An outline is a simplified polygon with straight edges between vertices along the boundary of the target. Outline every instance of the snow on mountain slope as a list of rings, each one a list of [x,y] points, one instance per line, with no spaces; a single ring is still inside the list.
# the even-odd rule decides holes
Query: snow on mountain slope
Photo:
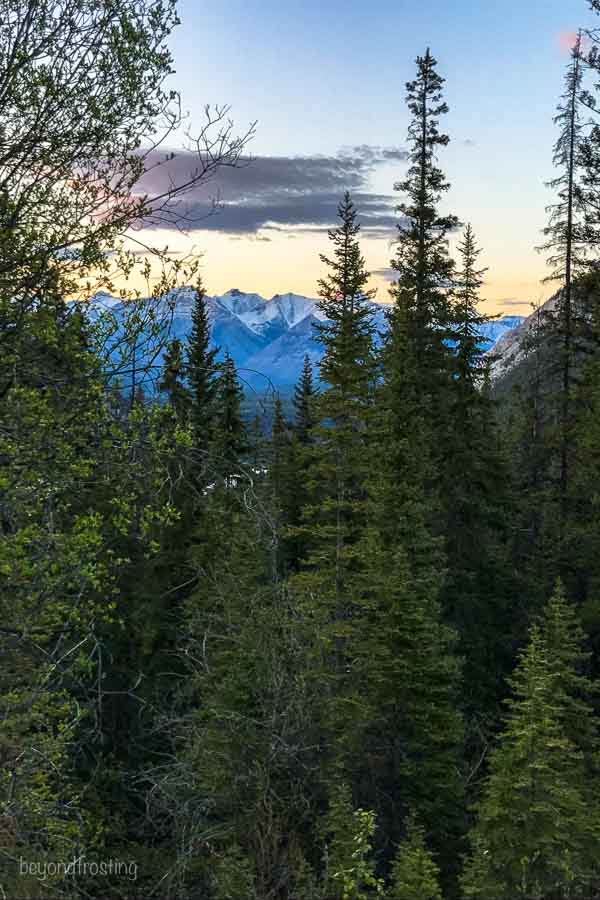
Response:
[[[511,331],[520,326],[524,320],[524,316],[514,315],[491,320],[482,328],[482,333],[485,338],[489,340],[491,344],[496,344],[506,333]]]
[[[270,301],[255,293],[245,293],[235,287],[222,295],[206,297],[213,344],[219,348],[220,359],[228,352],[233,358],[244,382],[256,390],[266,389],[270,384],[286,386],[297,382],[306,353],[316,367],[322,355],[322,347],[316,340],[314,325],[324,318],[314,299],[292,293],[276,294]],[[173,292],[162,301],[148,301],[149,306],[155,308],[160,334],[152,340],[153,347],[160,346],[165,339],[176,337],[185,342],[191,327],[191,317],[195,296],[195,289],[187,287]],[[90,313],[108,311],[118,322],[124,319],[126,306],[106,293],[92,298],[89,305]],[[508,316],[488,323],[482,330],[483,336],[493,344],[522,321],[520,316]],[[372,303],[374,324],[379,332],[385,331],[387,304]],[[142,351],[136,365],[143,367],[145,358],[150,353]],[[159,366],[163,353],[153,359],[153,368]]]
[[[242,374],[246,383],[258,390],[269,388],[269,383],[284,385],[294,384],[298,379],[302,368],[305,355],[309,356],[312,364],[315,369],[322,356],[322,346],[316,341],[314,326],[318,321],[314,314],[309,314],[258,353],[248,358],[244,365]]]
[[[323,314],[318,310],[315,300],[304,296],[290,293],[275,295],[270,302],[276,304],[285,320],[290,328],[296,325],[310,314],[317,319],[324,319]]]

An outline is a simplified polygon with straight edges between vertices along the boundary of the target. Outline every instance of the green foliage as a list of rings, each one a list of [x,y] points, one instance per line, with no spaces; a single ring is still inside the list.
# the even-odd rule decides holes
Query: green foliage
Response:
[[[250,448],[246,431],[241,414],[242,389],[239,383],[233,359],[226,353],[215,384],[215,401],[217,410],[210,449],[212,469],[227,485],[231,485],[236,474],[239,476],[241,463]]]
[[[215,359],[217,350],[210,345],[210,329],[204,291],[201,284],[197,285],[192,313],[192,326],[188,340],[186,372],[188,379],[192,401],[191,408],[191,416],[194,440],[194,447],[199,458],[198,464],[207,463],[201,456],[207,452],[213,439],[218,367]]]
[[[321,375],[327,386],[319,393],[315,407],[315,422],[304,450],[306,504],[302,512],[300,525],[294,532],[306,554],[299,572],[291,583],[306,605],[306,614],[313,622],[321,649],[314,667],[324,689],[323,715],[330,736],[332,753],[340,752],[352,730],[351,722],[360,712],[360,691],[352,663],[360,637],[360,602],[354,587],[354,573],[362,564],[359,543],[365,516],[370,443],[369,422],[372,416],[376,371],[371,314],[364,288],[368,277],[359,248],[356,214],[350,195],[346,194],[337,211],[342,223],[329,233],[334,249],[333,259],[322,257],[330,272],[320,283],[320,307],[328,320],[319,326],[318,337],[326,349],[321,364]]]
[[[296,437],[301,445],[308,443],[314,424],[315,414],[314,410],[315,390],[313,382],[313,373],[310,359],[307,354],[304,359],[302,372],[298,383],[295,387],[293,400],[295,413],[294,425]]]
[[[465,897],[500,900],[517,897],[540,900],[548,896],[560,898],[589,896],[597,874],[597,851],[600,823],[596,789],[598,741],[596,724],[591,716],[592,685],[580,669],[586,658],[581,648],[582,636],[575,614],[558,587],[548,604],[541,622],[531,627],[529,644],[522,653],[512,681],[514,696],[509,702],[505,728],[490,761],[490,774],[477,810],[478,818],[471,835],[472,852],[462,881]]]
[[[182,345],[178,339],[173,339],[167,346],[164,359],[162,376],[158,385],[159,390],[173,410],[177,420],[183,424],[188,420],[190,406],[190,393],[184,382],[185,371]]]
[[[327,846],[324,886],[325,894],[333,900],[367,900],[371,898],[384,896],[385,888],[384,881],[375,875],[375,866],[372,857],[372,841],[376,828],[374,812],[367,810],[353,808],[348,788],[343,785],[339,785],[333,788],[329,809],[323,823],[323,835],[329,838]]]
[[[391,264],[398,276],[390,291],[395,304],[390,317],[392,356],[406,352],[405,339],[413,355],[418,389],[424,399],[439,386],[439,380],[444,377],[447,356],[444,341],[449,335],[452,320],[449,294],[455,266],[448,253],[448,234],[458,226],[458,219],[452,215],[441,216],[438,210],[440,199],[450,186],[436,163],[436,150],[449,144],[449,137],[439,131],[439,118],[449,111],[442,97],[444,79],[436,72],[437,63],[428,49],[424,57],[417,57],[417,77],[407,84],[407,104],[412,117],[408,132],[410,166],[405,179],[394,187],[407,197],[397,208],[404,220],[398,227],[397,252]]]
[[[442,900],[442,895],[439,883],[439,869],[426,847],[423,829],[417,825],[414,820],[409,820],[407,836],[398,848],[394,861],[392,872],[392,888],[388,895],[389,900]]]
[[[465,656],[464,704],[470,715],[475,717],[486,731],[498,716],[493,706],[500,699],[504,680],[512,664],[515,581],[509,554],[513,501],[508,457],[498,423],[498,418],[487,381],[488,361],[482,357],[483,349],[479,328],[488,320],[479,312],[480,292],[485,269],[478,269],[479,249],[471,226],[467,225],[458,250],[461,262],[455,277],[456,285],[454,301],[455,339],[454,375],[447,398],[449,426],[441,469],[440,497],[443,505],[445,542],[448,572],[442,595],[443,608],[461,637],[459,652]],[[480,754],[482,748],[474,747],[474,754]],[[462,474],[468,476],[468,490]]]
[[[438,210],[449,186],[436,158],[449,139],[441,130],[443,80],[428,49],[409,85],[409,167],[403,182],[389,332],[378,350],[357,212],[349,193],[343,195],[319,287],[320,384],[317,392],[308,356],[294,394],[294,422],[288,422],[276,397],[269,437],[260,418],[244,426],[240,382],[231,356],[217,363],[203,286],[196,283],[189,343],[169,342],[155,399],[139,366],[142,333],[158,355],[179,279],[197,268],[156,253],[162,271],[145,303],[122,292],[124,325],[110,309],[87,318],[83,304],[64,302],[137,273],[150,284],[155,274],[124,241],[134,224],[170,218],[179,188],[151,198],[139,186],[157,145],[180,123],[176,96],[164,86],[172,70],[167,38],[178,20],[172,0],[133,0],[103,4],[6,0],[0,24],[2,158],[0,164],[0,838],[10,871],[0,877],[0,895],[42,897],[45,886],[58,898],[162,895],[173,900],[438,900],[457,897],[457,870],[469,822],[465,794],[478,800],[462,886],[465,899],[584,900],[597,889],[600,824],[596,695],[589,673],[599,672],[598,542],[599,280],[592,271],[557,298],[557,315],[538,323],[506,416],[507,442],[502,438],[479,335],[483,270],[473,229],[467,225],[454,263],[448,241],[459,220]],[[559,200],[546,234],[568,289],[597,236],[598,129],[580,129],[581,72],[574,55],[557,151]],[[126,851],[144,870],[136,885],[18,878],[17,859],[68,860],[87,853],[120,856]],[[519,656],[504,726],[493,750],[505,674],[514,661],[514,648],[558,570],[589,627],[595,656],[584,654],[576,612],[558,589]],[[196,141],[198,170],[187,186],[238,160],[245,139],[234,139],[221,109]],[[566,335],[573,339],[566,380],[553,350]]]

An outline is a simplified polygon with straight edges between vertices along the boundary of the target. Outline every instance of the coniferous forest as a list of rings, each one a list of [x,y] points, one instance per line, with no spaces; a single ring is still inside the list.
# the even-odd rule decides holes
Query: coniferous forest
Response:
[[[290,407],[273,392],[267,416],[249,421],[235,361],[214,348],[198,259],[175,258],[152,245],[146,229],[171,219],[191,186],[207,182],[220,168],[246,165],[254,126],[238,134],[226,107],[210,107],[196,136],[194,170],[156,195],[143,191],[145,172],[162,164],[184,114],[171,84],[170,32],[179,24],[173,0],[0,0],[0,898],[8,900],[443,900],[593,900],[600,895],[600,30],[580,33],[565,66],[564,96],[557,98],[555,178],[548,187],[548,223],[539,249],[550,262],[547,298],[531,321],[516,366],[492,378],[493,356],[482,347],[486,268],[468,209],[447,210],[445,76],[431,49],[422,49],[405,90],[408,160],[396,185],[398,221],[386,328],[381,333],[372,318],[370,276],[361,248],[360,207],[346,191],[320,258],[318,341],[324,353],[317,373],[307,358]],[[157,325],[156,309],[182,285],[195,286],[190,340],[170,339],[151,393],[138,378],[136,348]],[[110,313],[89,315],[85,300],[101,289],[120,293],[130,313],[117,341]],[[148,299],[131,287],[133,275],[148,282]]]

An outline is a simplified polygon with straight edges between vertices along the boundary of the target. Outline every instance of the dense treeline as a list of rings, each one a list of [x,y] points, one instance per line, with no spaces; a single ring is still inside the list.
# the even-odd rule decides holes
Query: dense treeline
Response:
[[[600,37],[593,32],[574,46],[558,116],[556,199],[545,238],[558,293],[532,320],[520,365],[502,382],[493,382],[479,334],[484,276],[475,230],[441,209],[449,186],[443,171],[444,81],[429,50],[416,61],[415,79],[407,85],[409,164],[402,183],[387,329],[375,334],[357,208],[348,192],[341,199],[319,288],[321,358],[318,383],[306,359],[289,421],[275,396],[268,427],[243,420],[243,392],[231,357],[217,361],[201,282],[197,279],[191,336],[168,344],[154,399],[145,394],[136,367],[136,343],[156,323],[170,290],[197,273],[156,253],[163,270],[150,304],[131,298],[125,331],[115,347],[111,313],[91,317],[72,297],[131,274],[137,262],[123,235],[133,223],[167,217],[184,184],[157,200],[135,191],[147,163],[135,148],[178,124],[172,96],[162,87],[172,65],[165,41],[177,19],[172,3],[136,0],[110,4],[5,0],[0,28],[0,529],[0,896],[8,898],[198,898],[202,900],[565,900],[600,897],[600,745],[598,731],[600,668],[600,535],[597,486],[600,473],[600,275],[598,269],[600,126],[595,124]],[[217,109],[201,134],[196,183],[219,165],[236,165],[244,145]]]

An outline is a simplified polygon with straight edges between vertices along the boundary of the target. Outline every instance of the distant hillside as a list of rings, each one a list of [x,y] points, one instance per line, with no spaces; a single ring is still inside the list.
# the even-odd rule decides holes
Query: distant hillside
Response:
[[[240,378],[247,388],[258,392],[267,391],[272,384],[285,390],[297,381],[306,353],[316,367],[322,355],[321,345],[315,340],[314,324],[322,318],[315,299],[292,293],[278,294],[268,300],[255,293],[247,293],[234,288],[219,296],[207,296],[207,302],[213,342],[222,358],[227,351],[234,359]],[[194,291],[189,287],[178,291],[171,301],[152,305],[158,324],[152,337],[142,336],[138,343],[136,365],[139,372],[147,371],[143,381],[151,389],[162,360],[162,345],[166,337],[177,337],[185,341],[190,331]],[[91,299],[89,306],[90,317],[94,318],[104,310],[114,317],[116,324],[113,340],[117,349],[121,337],[118,326],[124,315],[124,304],[104,292]],[[523,316],[506,316],[489,322],[481,331],[491,348],[504,335],[521,324]],[[385,311],[388,305],[372,303],[374,320],[381,333],[386,329]]]

